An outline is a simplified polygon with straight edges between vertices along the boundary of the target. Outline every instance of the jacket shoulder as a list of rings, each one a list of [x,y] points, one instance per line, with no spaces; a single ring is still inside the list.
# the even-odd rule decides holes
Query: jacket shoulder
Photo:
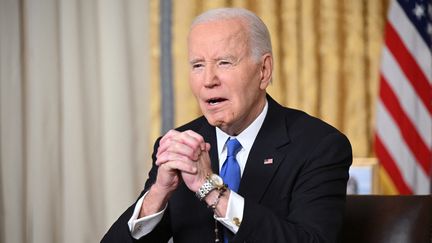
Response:
[[[210,126],[210,124],[209,124],[204,116],[201,116],[187,123],[176,128],[174,129],[181,132],[183,131],[190,130],[196,131],[196,132],[203,128],[203,126]]]
[[[327,136],[331,134],[337,134],[337,136],[346,137],[343,133],[336,128],[325,121],[319,118],[313,116],[303,111],[290,108],[282,107],[278,112],[283,112],[285,119],[286,124],[289,135],[292,139],[305,138],[312,140],[318,141]]]

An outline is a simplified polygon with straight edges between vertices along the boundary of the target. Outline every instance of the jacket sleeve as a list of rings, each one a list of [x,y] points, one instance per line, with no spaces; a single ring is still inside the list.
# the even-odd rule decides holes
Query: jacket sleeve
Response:
[[[167,242],[171,236],[170,230],[168,226],[169,224],[167,215],[169,214],[168,208],[161,221],[155,228],[152,232],[138,240],[136,240],[133,238],[129,229],[128,222],[132,215],[136,204],[136,202],[128,208],[114,223],[103,237],[100,243],[111,243],[118,242],[127,243],[138,242],[142,243],[147,242]],[[144,189],[139,196],[138,199],[149,189],[156,179],[157,173],[157,166],[155,165],[157,149],[159,145],[160,138],[155,142],[152,156],[153,164],[146,182]]]

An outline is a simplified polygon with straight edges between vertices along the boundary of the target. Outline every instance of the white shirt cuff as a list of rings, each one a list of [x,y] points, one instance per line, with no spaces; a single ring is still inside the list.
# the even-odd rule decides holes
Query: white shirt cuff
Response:
[[[214,217],[231,231],[235,234],[238,230],[241,223],[243,217],[244,205],[244,198],[238,194],[232,191],[231,191],[229,196],[227,209],[226,214],[224,218]]]
[[[135,206],[134,211],[129,221],[128,222],[129,229],[133,238],[138,239],[146,235],[152,231],[161,220],[167,207],[167,204],[163,210],[155,214],[149,215],[138,219],[139,214],[142,206],[143,200],[147,194],[149,192],[146,192],[138,201]]]

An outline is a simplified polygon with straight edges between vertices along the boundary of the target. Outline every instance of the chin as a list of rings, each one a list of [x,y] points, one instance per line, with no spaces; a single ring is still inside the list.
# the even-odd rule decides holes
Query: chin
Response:
[[[213,120],[208,120],[208,121],[212,126],[219,127],[224,123],[221,121],[215,120],[217,121]]]
[[[210,117],[206,116],[206,118],[210,125],[217,127],[219,127],[223,124],[225,123],[222,120],[214,119]]]

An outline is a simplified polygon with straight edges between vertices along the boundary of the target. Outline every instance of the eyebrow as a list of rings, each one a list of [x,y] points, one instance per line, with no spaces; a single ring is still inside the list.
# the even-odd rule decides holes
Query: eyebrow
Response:
[[[191,60],[190,59],[189,64],[191,64],[192,65],[197,63],[202,62],[205,60],[201,58],[196,58]]]
[[[240,59],[241,58],[236,58],[235,56],[231,55],[228,55],[224,56],[213,59],[212,60],[217,62],[218,61],[223,60],[227,60],[236,61]],[[202,58],[195,58],[191,60],[188,62],[192,65],[200,62],[204,62],[204,59]]]
[[[228,56],[224,56],[216,59],[216,61],[225,60],[235,61],[239,59],[239,58],[236,57],[232,55],[226,55]]]

